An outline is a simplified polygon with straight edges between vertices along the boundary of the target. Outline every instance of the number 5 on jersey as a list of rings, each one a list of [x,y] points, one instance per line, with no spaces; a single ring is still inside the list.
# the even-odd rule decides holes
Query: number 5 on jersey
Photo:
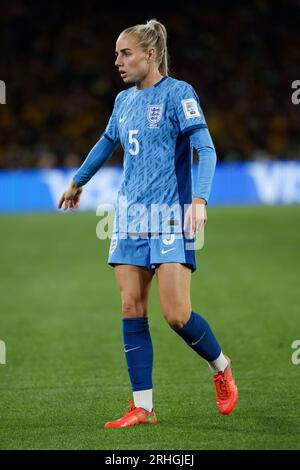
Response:
[[[133,147],[130,148],[129,151],[131,155],[138,155],[139,153],[139,143],[137,138],[133,137],[134,135],[138,133],[138,130],[129,130],[129,144],[133,146]]]

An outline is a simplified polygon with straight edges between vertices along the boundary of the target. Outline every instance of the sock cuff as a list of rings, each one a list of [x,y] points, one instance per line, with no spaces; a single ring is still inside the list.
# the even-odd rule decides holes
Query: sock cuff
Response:
[[[190,328],[193,324],[195,320],[195,314],[196,316],[195,312],[192,311],[188,321],[184,326],[182,329],[182,331],[184,331],[190,329]]]
[[[134,318],[123,318],[122,323],[123,321],[123,330],[127,332],[128,333],[133,333],[138,332],[145,331],[150,328],[149,327],[148,321],[148,317],[138,317]]]

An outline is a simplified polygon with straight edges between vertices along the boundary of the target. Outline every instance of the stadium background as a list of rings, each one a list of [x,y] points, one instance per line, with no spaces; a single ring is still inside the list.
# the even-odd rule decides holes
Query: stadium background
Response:
[[[292,83],[299,78],[299,1],[208,2],[176,1],[158,4],[114,3],[101,6],[97,1],[40,3],[3,0],[1,4],[0,29],[1,44],[0,77],[6,84],[6,104],[0,106],[0,170],[1,296],[0,338],[6,345],[6,364],[0,364],[1,421],[0,448],[5,449],[294,449],[299,448],[299,418],[298,395],[300,366],[292,362],[292,343],[300,338],[299,304],[300,162],[299,106],[292,103]],[[228,354],[232,356],[240,392],[238,409],[228,419],[218,415],[214,402],[214,391],[206,366],[176,339],[162,320],[154,280],[150,302],[150,322],[155,350],[155,402],[160,419],[158,428],[135,429],[116,435],[102,429],[102,423],[121,413],[130,394],[121,341],[120,303],[112,269],[106,265],[108,242],[96,239],[96,226],[99,220],[94,210],[100,202],[113,202],[118,186],[122,156],[120,149],[85,189],[80,212],[59,214],[56,208],[59,195],[103,131],[110,115],[115,95],[124,88],[114,66],[114,43],[121,29],[153,17],[161,20],[168,29],[171,73],[175,77],[190,82],[197,91],[218,153],[218,165],[209,209],[204,250],[197,254],[198,264],[192,287],[193,305],[210,321]],[[176,350],[176,362],[170,352]]]

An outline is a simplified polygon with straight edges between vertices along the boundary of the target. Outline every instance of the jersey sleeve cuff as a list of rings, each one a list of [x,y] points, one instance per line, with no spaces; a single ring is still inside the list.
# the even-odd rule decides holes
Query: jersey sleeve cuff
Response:
[[[195,198],[200,198],[205,200],[205,205],[207,205],[208,201],[208,196],[206,195],[193,194],[192,198],[194,199]]]

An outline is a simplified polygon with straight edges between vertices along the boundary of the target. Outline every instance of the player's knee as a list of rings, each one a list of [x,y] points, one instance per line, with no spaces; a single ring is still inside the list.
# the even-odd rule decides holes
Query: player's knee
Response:
[[[174,317],[170,316],[172,317],[165,317],[166,320],[170,327],[177,330],[183,328],[186,322],[181,318],[179,317]]]
[[[133,297],[134,298],[122,299],[122,313],[124,317],[146,317],[147,315],[147,309],[140,300]]]
[[[188,314],[184,311],[186,310],[178,310],[164,309],[164,318],[171,328],[178,329],[180,329],[184,327],[188,320]]]
[[[175,330],[180,330],[184,327],[185,323],[181,318],[172,318],[168,320],[167,321],[169,325],[169,326]]]
[[[187,322],[190,316],[191,312],[191,307],[189,302],[186,302],[176,298],[174,299],[174,303],[169,297],[166,302],[165,299],[161,299],[161,308],[165,319],[168,324],[173,328],[177,329],[181,329]]]

